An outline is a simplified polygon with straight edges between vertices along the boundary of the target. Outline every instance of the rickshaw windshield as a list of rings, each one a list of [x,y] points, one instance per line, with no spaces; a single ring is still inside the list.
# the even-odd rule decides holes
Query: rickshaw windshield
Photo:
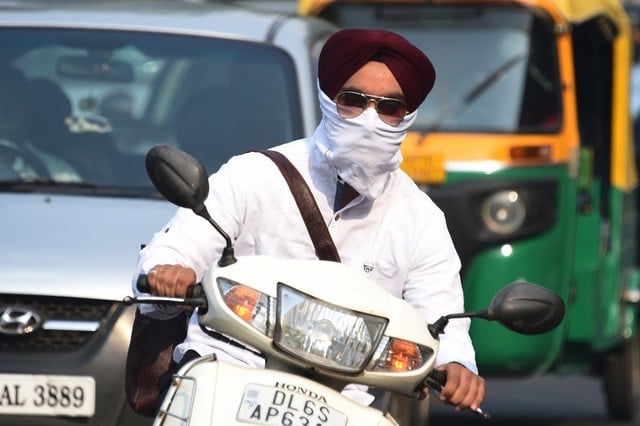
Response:
[[[559,128],[561,116],[561,94],[552,21],[527,9],[516,6],[476,6],[462,5],[448,6],[416,4],[353,4],[337,2],[325,9],[322,16],[342,26],[386,28],[402,34],[429,55],[436,69],[436,85],[426,101],[421,107],[414,128],[425,131],[492,133],[541,133],[554,132]]]

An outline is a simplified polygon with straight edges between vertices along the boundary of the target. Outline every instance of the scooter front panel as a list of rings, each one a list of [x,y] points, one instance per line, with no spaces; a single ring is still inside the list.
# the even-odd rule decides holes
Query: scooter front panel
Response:
[[[163,403],[155,425],[171,426],[204,425],[263,425],[316,426],[395,425],[381,411],[356,403],[334,390],[319,383],[293,374],[272,370],[243,367],[211,359],[200,358],[188,364],[179,371]]]

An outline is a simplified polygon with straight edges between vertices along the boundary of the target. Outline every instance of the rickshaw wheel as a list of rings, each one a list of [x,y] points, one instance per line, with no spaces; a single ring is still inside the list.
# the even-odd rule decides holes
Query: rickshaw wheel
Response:
[[[638,403],[640,399],[640,334],[637,333],[633,339],[624,343],[622,346],[606,355],[604,366],[604,379],[603,383],[606,395],[608,411],[611,418],[619,420],[632,420],[638,409]]]

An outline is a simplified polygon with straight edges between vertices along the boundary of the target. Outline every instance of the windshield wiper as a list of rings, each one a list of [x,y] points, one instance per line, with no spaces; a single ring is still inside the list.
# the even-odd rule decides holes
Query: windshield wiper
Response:
[[[143,186],[133,186],[107,185],[102,183],[88,182],[63,182],[39,178],[28,180],[0,180],[0,191],[5,191],[31,193],[37,193],[48,191],[54,193],[121,197],[132,198],[141,198],[164,199],[153,187]]]
[[[438,131],[446,121],[454,114],[465,109],[478,97],[494,84],[512,68],[517,64],[528,57],[524,54],[520,54],[510,58],[498,66],[495,70],[490,73],[483,79],[475,85],[454,105],[445,105],[433,122],[433,125],[428,126],[429,131]]]
[[[7,189],[25,189],[32,188],[35,190],[40,187],[50,187],[71,188],[94,189],[100,188],[104,185],[99,185],[95,183],[87,182],[63,182],[47,179],[38,178],[27,180],[20,179],[12,180],[0,180],[0,188]]]

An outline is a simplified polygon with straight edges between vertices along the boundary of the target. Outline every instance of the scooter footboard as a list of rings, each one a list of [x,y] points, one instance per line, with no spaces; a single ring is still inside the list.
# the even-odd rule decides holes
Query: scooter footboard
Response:
[[[392,426],[397,424],[392,418],[378,410],[356,403],[334,390],[321,384],[299,376],[279,371],[239,366],[216,360],[214,355],[197,359],[185,365],[175,376],[154,423],[154,426],[219,425],[286,425],[293,426],[316,425],[330,426],[367,425]]]

